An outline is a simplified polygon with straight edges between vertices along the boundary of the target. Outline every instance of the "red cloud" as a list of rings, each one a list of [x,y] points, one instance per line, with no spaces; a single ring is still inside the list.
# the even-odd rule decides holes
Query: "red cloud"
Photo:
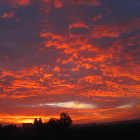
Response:
[[[79,22],[80,23],[76,23],[69,25],[69,28],[70,30],[74,28],[88,28],[86,29],[90,28],[88,26],[84,24]]]
[[[76,0],[78,1],[73,0],[69,1],[65,0],[41,0],[44,2],[48,2],[46,3],[51,2],[49,3],[53,2],[53,4],[54,4],[56,8],[60,8],[60,7],[72,4],[72,5],[77,4],[81,4],[85,5],[83,4],[88,5],[93,5],[98,6],[102,4],[97,0]]]
[[[94,25],[93,29],[94,28],[93,32],[92,37],[98,38],[107,37],[118,37],[123,33],[129,33],[133,31],[135,29],[140,29],[140,24],[139,26],[140,19],[138,18],[135,19],[121,23],[117,24],[108,24],[98,25]]]
[[[15,15],[13,11],[12,11],[8,13],[5,13],[1,16],[0,17],[1,18],[5,19],[14,17],[14,15]]]
[[[14,6],[15,5],[24,6],[29,4],[30,2],[30,0],[13,0],[15,1],[11,0],[0,0],[0,2],[8,3],[9,4]]]

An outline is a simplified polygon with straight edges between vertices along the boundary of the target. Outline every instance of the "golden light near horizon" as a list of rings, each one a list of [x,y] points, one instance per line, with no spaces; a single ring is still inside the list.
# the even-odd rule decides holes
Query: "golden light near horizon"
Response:
[[[0,121],[5,123],[9,123],[12,124],[12,123],[16,124],[29,123],[33,123],[35,118],[42,118],[44,122],[46,122],[52,117],[50,116],[24,116],[20,115],[16,116],[12,115],[3,115],[5,116],[0,116]],[[58,118],[59,116],[58,115],[54,115],[54,117]]]

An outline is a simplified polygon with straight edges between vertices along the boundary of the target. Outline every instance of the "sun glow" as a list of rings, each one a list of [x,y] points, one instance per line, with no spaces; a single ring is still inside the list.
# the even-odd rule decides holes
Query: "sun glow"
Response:
[[[6,123],[12,123],[13,125],[13,123],[17,124],[26,123],[33,123],[35,118],[43,118],[41,119],[45,122],[49,120],[51,116],[15,116],[8,115],[4,116],[0,116],[0,120],[1,122],[5,122],[6,119]],[[57,115],[56,117],[58,117]]]

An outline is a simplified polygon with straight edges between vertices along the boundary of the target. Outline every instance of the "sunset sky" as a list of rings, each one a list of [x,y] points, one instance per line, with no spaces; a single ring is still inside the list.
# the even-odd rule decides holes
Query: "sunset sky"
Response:
[[[14,123],[19,124],[25,122],[33,122],[33,118],[42,117],[43,122],[47,122],[50,117],[54,117],[59,118],[60,112],[66,112],[71,116],[74,123],[98,123],[132,119],[136,119],[140,118],[140,0],[0,0],[0,123],[4,124]]]

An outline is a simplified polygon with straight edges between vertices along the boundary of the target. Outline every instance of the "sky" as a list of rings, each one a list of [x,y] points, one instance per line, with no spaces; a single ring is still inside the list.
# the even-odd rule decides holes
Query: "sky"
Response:
[[[140,119],[140,7],[140,0],[0,0],[0,123],[5,124],[15,123],[18,124],[32,122],[34,118],[42,118],[43,122],[47,122],[51,117],[59,118],[60,112],[65,112],[69,114],[75,124],[80,123],[98,123],[134,119]]]

